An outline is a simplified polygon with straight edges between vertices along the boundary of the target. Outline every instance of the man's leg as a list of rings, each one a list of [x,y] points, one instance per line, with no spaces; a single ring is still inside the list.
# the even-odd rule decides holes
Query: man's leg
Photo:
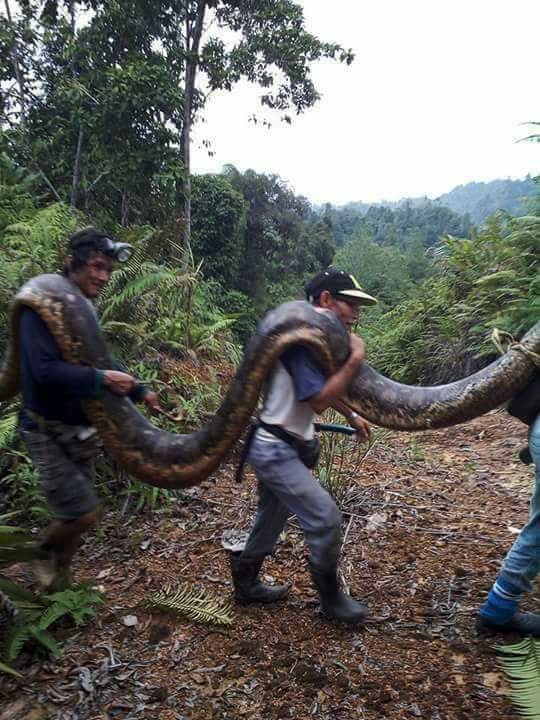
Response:
[[[304,533],[311,555],[311,569],[313,578],[321,596],[323,609],[330,617],[351,622],[357,622],[365,618],[367,614],[366,608],[340,592],[337,577],[337,568],[340,554],[341,534],[341,514],[328,492],[322,488],[312,474],[303,464],[294,450],[284,442],[266,443],[260,441],[254,448],[252,463],[256,470],[259,480],[272,495],[279,506],[286,509],[289,514],[295,514]],[[253,547],[248,541],[247,549]]]
[[[94,493],[95,462],[93,458],[80,461],[76,463],[68,456],[64,448],[53,438],[45,434],[34,432],[24,432],[23,437],[34,465],[37,469],[46,498],[57,519],[45,530],[42,546],[49,557],[34,564],[37,577],[45,588],[69,584],[69,565],[79,545],[82,535],[95,525],[98,519],[98,500]]]
[[[260,478],[257,467],[263,467],[272,462],[271,442],[258,441],[255,437],[250,455],[250,461],[258,478],[258,490],[259,496],[257,512],[244,551],[231,554],[231,568],[236,600],[241,603],[270,603],[284,599],[288,593],[288,586],[268,586],[261,582],[258,577],[264,558],[271,554],[289,516],[287,509]]]
[[[529,613],[519,613],[518,609],[522,594],[532,591],[532,582],[540,570],[540,417],[539,415],[529,430],[529,446],[535,467],[536,481],[535,488],[531,501],[529,522],[524,526],[511,549],[504,560],[498,577],[491,589],[486,602],[480,612],[477,624],[479,630],[496,630],[509,631],[540,636],[540,616]]]
[[[259,501],[256,515],[243,553],[247,556],[271,555],[275,545],[290,515],[289,511],[263,482],[259,479],[258,484]]]

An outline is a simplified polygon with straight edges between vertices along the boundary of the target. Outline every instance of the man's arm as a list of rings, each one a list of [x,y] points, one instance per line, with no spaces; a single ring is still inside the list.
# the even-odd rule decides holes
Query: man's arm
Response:
[[[355,340],[351,340],[351,345],[355,346],[358,357],[354,358],[351,347],[351,356],[345,365],[336,373],[327,379],[313,356],[312,352],[303,347],[293,347],[282,356],[282,361],[293,380],[298,401],[308,401],[315,412],[320,413],[329,407],[333,407],[344,415],[348,421],[357,431],[359,439],[367,441],[370,435],[368,423],[359,415],[348,408],[340,398],[344,394],[360,363],[359,357],[365,358],[364,342],[355,336]],[[349,362],[351,367],[346,367]]]
[[[355,411],[351,409],[342,401],[338,401],[333,404],[334,409],[343,414],[351,426],[355,429],[359,440],[365,442],[369,442],[371,435],[371,431],[369,423],[360,415]]]
[[[129,398],[134,402],[144,402],[151,410],[159,410],[160,408],[157,393],[151,390],[146,383],[135,380],[133,388],[128,394]],[[114,358],[113,359],[114,369],[127,373],[127,367],[120,361]]]
[[[104,370],[76,365],[63,360],[54,338],[43,321],[36,312],[27,308],[21,313],[20,326],[21,349],[28,361],[31,372],[37,383],[52,386],[60,386],[73,397],[82,399],[96,397],[104,386],[119,395],[125,395],[132,389],[135,382],[131,376],[125,373],[114,370]]]
[[[351,335],[351,351],[347,360],[342,367],[327,379],[324,385],[318,393],[309,399],[310,405],[316,413],[321,413],[329,407],[333,407],[336,402],[339,402],[347,390],[349,385],[354,377],[358,368],[365,358],[365,345],[363,341],[355,335]]]

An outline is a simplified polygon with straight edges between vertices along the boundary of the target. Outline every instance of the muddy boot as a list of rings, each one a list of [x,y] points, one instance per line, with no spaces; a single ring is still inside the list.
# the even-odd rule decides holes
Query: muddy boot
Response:
[[[257,578],[261,567],[264,560],[264,556],[252,557],[243,557],[241,553],[231,553],[230,557],[231,561],[231,570],[234,588],[234,593],[236,601],[241,604],[258,603],[270,603],[282,600],[288,595],[288,586],[284,585],[280,585],[272,587],[264,584]]]
[[[310,569],[313,581],[319,593],[321,602],[321,608],[323,612],[328,618],[352,624],[356,624],[364,622],[369,615],[369,611],[367,607],[361,603],[344,594],[340,589],[337,573],[337,568],[322,570],[311,565]]]
[[[495,623],[480,614],[477,617],[475,626],[476,630],[479,634],[492,633],[511,633],[526,636],[540,637],[540,615],[531,613],[518,611],[506,622],[502,624]]]
[[[33,572],[43,592],[59,592],[68,589],[72,583],[72,579],[70,567],[62,558],[62,553],[54,549],[47,549],[41,547],[39,556],[32,561],[32,566]]]

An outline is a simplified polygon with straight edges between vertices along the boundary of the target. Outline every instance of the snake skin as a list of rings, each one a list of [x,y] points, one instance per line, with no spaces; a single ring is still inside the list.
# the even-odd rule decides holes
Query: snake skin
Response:
[[[104,391],[98,399],[83,401],[84,411],[97,430],[106,449],[127,472],[149,484],[166,488],[180,488],[198,484],[219,466],[244,431],[256,407],[263,383],[280,355],[291,345],[300,344],[311,348],[329,375],[346,360],[349,350],[348,334],[341,322],[330,311],[318,311],[306,302],[298,301],[284,304],[269,313],[262,321],[248,344],[239,368],[216,415],[201,429],[188,434],[175,434],[155,428],[136,408],[130,400]],[[348,391],[347,402],[371,422],[388,428],[400,430],[419,430],[449,426],[474,418],[502,404],[525,386],[535,369],[534,361],[523,350],[513,349],[481,371],[454,383],[433,387],[409,386],[390,381],[364,362]],[[64,359],[69,362],[106,369],[111,367],[111,359],[93,307],[79,289],[63,276],[48,274],[35,277],[23,286],[17,294],[10,308],[10,338],[0,378],[0,402],[17,395],[19,387],[18,337],[19,313],[24,305],[33,308],[45,322],[57,342]],[[540,353],[540,321],[521,339],[522,346],[534,353]]]

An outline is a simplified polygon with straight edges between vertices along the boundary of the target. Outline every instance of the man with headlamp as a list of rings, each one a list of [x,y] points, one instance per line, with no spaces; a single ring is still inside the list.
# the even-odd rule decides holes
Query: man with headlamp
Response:
[[[158,407],[157,395],[129,374],[116,362],[114,370],[74,365],[64,360],[52,335],[41,318],[31,308],[23,308],[20,319],[20,373],[23,405],[20,422],[21,433],[38,474],[48,503],[56,519],[46,530],[42,545],[43,559],[36,561],[34,567],[38,579],[45,589],[61,589],[69,583],[69,567],[82,535],[97,523],[99,503],[94,490],[95,460],[98,450],[96,432],[82,411],[81,400],[98,397],[104,388],[120,396],[128,396],[134,401],[143,401],[151,410]],[[126,262],[133,252],[132,246],[119,242],[92,227],[77,232],[70,237],[63,272],[68,281],[90,301],[96,300],[110,279],[115,262]]]

